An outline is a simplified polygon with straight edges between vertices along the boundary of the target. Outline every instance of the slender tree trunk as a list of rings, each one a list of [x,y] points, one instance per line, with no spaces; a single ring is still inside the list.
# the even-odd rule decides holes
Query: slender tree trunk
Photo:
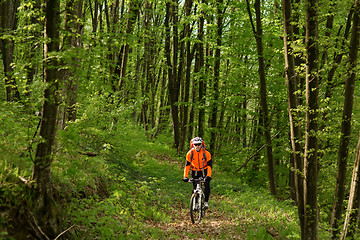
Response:
[[[204,135],[205,112],[204,105],[205,107],[205,88],[204,77],[201,73],[198,79],[198,91],[199,95],[198,97],[199,101],[198,104],[199,108],[198,121],[198,136],[203,137]],[[198,42],[199,40],[198,47],[198,66],[199,72],[204,72],[204,15],[204,11],[200,16],[199,22],[198,37]],[[204,0],[200,1],[203,3],[206,1]]]
[[[346,80],[345,81],[344,105],[343,110],[341,133],[340,143],[338,153],[338,159],[337,178],[334,202],[331,221],[332,237],[334,239],[338,239],[340,232],[338,228],[341,219],[344,199],[345,195],[346,176],[348,152],[351,133],[351,122],[353,109],[354,95],[354,89],[355,85],[357,61],[358,55],[360,30],[359,32],[360,21],[358,1],[355,0],[353,22],[352,30],[349,53],[349,60]]]
[[[126,31],[125,36],[127,37],[133,30],[136,19],[139,14],[140,10],[140,5],[141,1],[139,0],[135,0],[137,1],[132,1],[130,5],[129,6],[129,15],[127,20]],[[118,85],[119,92],[122,88],[124,80],[126,77],[126,71],[128,58],[129,52],[129,45],[127,40],[126,38],[123,48],[122,58],[121,60],[120,77]]]
[[[293,39],[293,25],[291,24],[292,20],[292,9],[291,2],[287,0],[283,0],[282,3],[283,14],[284,30],[284,45],[285,67],[286,83],[287,87],[288,101],[288,107],[290,127],[290,140],[292,152],[292,158],[294,162],[293,179],[291,179],[294,183],[296,196],[296,200],[298,208],[298,212],[300,223],[302,236],[303,236],[304,222],[304,206],[303,183],[303,179],[302,175],[303,169],[303,164],[302,159],[300,154],[303,150],[299,142],[302,140],[300,128],[298,123],[296,119],[299,119],[299,115],[296,110],[299,106],[299,102],[296,94],[298,81],[297,76],[295,70],[295,60],[292,54],[291,43]]]
[[[360,184],[359,186],[360,178],[360,134],[359,139],[353,172],[350,189],[350,192],[344,225],[342,233],[341,240],[350,239],[354,239],[354,235],[358,230],[359,226],[360,206]]]
[[[350,192],[349,197],[343,229],[341,237],[341,240],[349,239],[353,239],[353,235],[354,235],[358,227],[358,219],[360,208],[360,193],[359,184],[358,184],[360,180],[360,132],[359,134],[359,138],[357,147],[357,151],[353,170],[351,183],[350,188]]]
[[[220,74],[221,50],[222,42],[223,20],[223,0],[218,0],[217,3],[217,34],[215,55],[214,74],[213,78],[214,78],[213,92],[214,96],[214,101],[212,109],[211,122],[211,137],[210,148],[214,153],[216,149],[216,140],[217,132],[216,128],[217,128],[218,109],[219,89]]]
[[[350,33],[351,27],[351,22],[353,14],[353,8],[352,8],[349,13],[347,20],[343,38],[342,37],[343,41],[339,44],[341,44],[340,50],[341,49],[340,53],[336,53],[333,59],[334,63],[333,63],[331,68],[328,72],[327,77],[325,94],[324,99],[328,99],[332,96],[335,84],[334,78],[335,74],[336,71],[342,61],[343,56],[346,52],[345,47],[347,44],[347,40]],[[327,116],[327,112],[325,112],[322,118],[323,118],[323,122],[326,122]]]
[[[194,133],[195,125],[193,124],[195,119],[195,108],[197,93],[198,91],[196,83],[195,78],[192,78],[191,84],[192,88],[191,95],[191,105],[189,113],[189,120],[188,135],[190,139],[192,138]],[[194,46],[195,61],[194,66],[194,74],[198,73],[200,70],[199,49],[199,45],[197,42]]]
[[[260,0],[255,0],[256,22],[256,30],[252,20],[252,13],[251,15],[249,0],[247,2],[248,10],[253,29],[253,33],[254,33],[257,45],[258,57],[259,68],[260,84],[260,101],[262,110],[264,125],[264,133],[266,144],[267,161],[268,167],[268,172],[270,187],[270,191],[272,195],[277,195],[277,191],[275,175],[274,164],[272,149],[272,144],[270,132],[269,116],[268,111],[267,100],[266,79],[264,59],[263,54],[262,31],[260,4]]]
[[[34,207],[36,219],[38,220],[38,225],[49,238],[54,239],[59,232],[59,221],[57,216],[57,212],[53,197],[51,175],[52,149],[54,144],[56,129],[57,108],[58,106],[57,97],[57,93],[59,81],[58,76],[58,69],[59,65],[56,58],[47,58],[50,53],[54,54],[59,51],[60,5],[60,0],[49,0],[46,2],[45,33],[45,38],[52,40],[44,45],[44,79],[45,85],[41,124],[39,134],[42,139],[38,144],[36,149],[33,172],[33,179],[36,185],[36,195]]]
[[[176,52],[173,48],[173,58],[171,58],[171,47],[170,45],[171,41],[171,37],[170,20],[172,16],[177,14],[171,6],[172,2],[167,2],[166,6],[165,27],[165,53],[168,70],[168,95],[171,108],[172,121],[173,125],[174,147],[178,150],[179,142],[179,125],[178,108],[176,104],[178,98],[178,94],[179,94],[177,85],[176,80],[176,70],[172,69],[177,67],[173,64],[177,64],[174,54]],[[175,46],[176,42],[173,42],[173,46]],[[172,40],[176,41],[176,37]],[[176,24],[173,22],[174,26]],[[172,33],[175,34],[175,32]]]
[[[178,77],[178,67],[180,67],[178,63],[179,42],[178,27],[179,22],[178,21],[178,0],[173,0],[172,5],[172,20],[173,18],[172,27],[173,31],[172,44],[172,83],[171,81],[173,92],[171,93],[172,101],[172,114],[173,118],[174,136],[174,145],[179,153],[180,135],[180,130],[179,107],[176,105],[179,101],[180,89],[180,81]]]
[[[179,148],[182,152],[184,149],[184,143],[188,141],[187,133],[188,123],[189,113],[188,115],[189,109],[188,105],[189,99],[190,84],[191,78],[191,68],[194,55],[191,50],[191,42],[188,40],[185,41],[185,38],[190,38],[191,34],[190,29],[190,24],[185,23],[184,28],[183,41],[185,45],[186,66],[184,83],[183,86],[183,102],[185,103],[182,108],[181,131],[181,136]],[[189,18],[191,14],[191,10],[193,2],[192,0],[186,0],[184,6],[185,18]]]
[[[307,59],[306,68],[306,120],[304,166],[304,175],[305,223],[304,239],[314,240],[318,238],[318,203],[317,199],[318,191],[317,187],[318,175],[318,139],[316,135],[318,131],[318,94],[319,90],[318,77],[318,62],[319,58],[318,39],[318,0],[306,0],[306,37],[305,41],[306,45],[306,61]]]
[[[64,67],[59,73],[61,78],[61,82],[64,83],[63,90],[63,100],[65,104],[58,109],[61,113],[62,117],[59,122],[61,128],[63,129],[66,125],[67,121],[76,121],[76,109],[78,90],[78,79],[75,75],[76,69],[78,66],[79,59],[72,57],[70,61],[60,63],[63,65],[71,65],[73,68],[68,68]],[[81,36],[82,30],[83,25],[79,23],[78,19],[82,19],[82,12],[83,0],[67,0],[66,2],[64,24],[64,30],[66,33],[63,42],[62,47],[62,51],[66,51],[70,49],[75,51],[81,47],[81,40],[79,36]]]
[[[3,63],[4,75],[6,94],[6,99],[8,102],[20,100],[20,95],[15,79],[13,75],[13,69],[12,65],[14,61],[14,41],[9,38],[0,38],[0,52],[2,56]],[[5,35],[12,35],[14,30],[16,30],[17,26],[17,9],[19,5],[19,0],[5,0],[0,2],[0,36]]]
[[[27,62],[24,67],[24,68],[26,72],[26,90],[24,94],[25,96],[29,99],[31,95],[31,89],[30,87],[33,82],[35,75],[37,72],[38,67],[36,63],[35,62],[35,56],[41,54],[41,50],[37,47],[37,41],[41,36],[41,31],[37,29],[30,29],[28,35],[34,37],[34,39],[33,40],[29,40],[27,45],[29,49],[30,50],[25,53],[26,62]],[[28,6],[29,10],[37,12],[39,14],[35,14],[30,17],[30,23],[34,25],[39,23],[39,21],[41,10],[41,4],[40,0],[36,0],[32,6]],[[27,101],[27,105],[31,104]],[[30,107],[27,109],[31,109]]]
[[[144,44],[143,65],[144,70],[142,71],[144,76],[143,75],[141,83],[142,89],[141,87],[143,97],[142,102],[142,117],[144,129],[146,132],[148,129],[150,120],[152,120],[152,117],[147,115],[153,114],[153,111],[148,112],[149,106],[151,109],[154,105],[154,102],[156,91],[155,87],[154,63],[153,59],[155,54],[154,51],[154,45],[152,33],[150,28],[152,20],[152,4],[146,0],[145,5],[143,22],[145,33],[144,40]]]

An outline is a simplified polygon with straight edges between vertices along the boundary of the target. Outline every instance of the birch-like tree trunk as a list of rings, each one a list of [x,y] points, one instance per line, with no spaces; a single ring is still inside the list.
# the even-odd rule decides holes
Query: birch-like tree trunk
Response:
[[[360,135],[359,133],[359,137],[355,162],[353,170],[351,183],[350,188],[350,192],[349,197],[343,229],[341,237],[341,240],[345,240],[348,236],[349,238],[347,239],[352,239],[352,237],[355,233],[357,226],[358,219],[360,207],[360,193],[359,184],[358,184],[360,180]]]
[[[298,111],[296,111],[299,105],[299,101],[296,94],[298,81],[297,75],[295,71],[295,61],[294,57],[291,53],[292,51],[291,44],[293,40],[292,9],[291,2],[287,0],[283,0],[282,3],[283,14],[284,32],[284,46],[285,68],[286,83],[287,87],[289,120],[290,128],[290,137],[292,152],[292,156],[294,160],[294,169],[292,174],[295,187],[296,199],[302,235],[303,237],[304,221],[304,206],[303,183],[303,179],[302,175],[303,169],[303,162],[300,154],[303,150],[300,144],[301,137],[301,133],[299,125],[296,121],[299,117]]]

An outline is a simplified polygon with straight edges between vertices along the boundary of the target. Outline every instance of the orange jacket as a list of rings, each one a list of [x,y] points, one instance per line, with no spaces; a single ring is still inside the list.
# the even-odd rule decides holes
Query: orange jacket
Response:
[[[203,169],[207,169],[207,176],[211,177],[212,171],[212,161],[210,152],[204,149],[202,149],[198,152],[193,148],[187,152],[186,157],[186,165],[184,171],[184,177],[188,177],[190,166],[193,171],[197,171],[202,172]],[[206,155],[206,159],[205,161],[204,155],[204,151]],[[191,156],[192,154],[192,158],[191,160]]]

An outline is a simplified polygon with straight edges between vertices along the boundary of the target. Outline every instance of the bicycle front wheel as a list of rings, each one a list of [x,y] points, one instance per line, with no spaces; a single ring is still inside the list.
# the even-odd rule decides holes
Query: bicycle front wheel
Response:
[[[190,203],[190,215],[192,223],[198,223],[201,221],[202,213],[202,207],[201,198],[198,193],[194,193],[191,198]]]

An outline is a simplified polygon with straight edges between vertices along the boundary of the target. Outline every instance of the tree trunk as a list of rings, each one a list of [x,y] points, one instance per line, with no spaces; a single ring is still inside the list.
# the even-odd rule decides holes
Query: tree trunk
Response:
[[[61,78],[61,82],[64,83],[63,90],[63,101],[65,102],[64,106],[59,109],[63,118],[59,122],[61,130],[66,126],[67,121],[76,121],[76,107],[78,91],[78,79],[75,75],[76,69],[78,66],[79,59],[72,57],[69,62],[63,62],[60,64],[73,66],[70,68],[64,67],[59,74]],[[83,25],[78,23],[78,19],[82,19],[82,12],[83,0],[67,0],[66,2],[64,24],[64,30],[66,33],[63,42],[62,47],[62,51],[66,51],[70,49],[75,51],[81,47],[81,40],[80,38]]]
[[[172,16],[178,14],[174,11],[174,7],[171,7],[172,2],[167,2],[166,6],[165,27],[165,53],[168,70],[168,94],[171,111],[173,127],[174,145],[175,148],[178,149],[179,143],[179,125],[178,108],[176,104],[178,100],[178,93],[179,95],[176,79],[176,72],[173,68],[177,67],[173,64],[177,64],[174,54],[176,52],[173,48],[173,58],[171,58],[171,45],[170,47],[171,39],[171,32],[169,23]],[[176,46],[174,41],[173,43],[173,47]],[[176,41],[176,37],[172,40]],[[174,35],[177,29],[172,29],[175,30]],[[172,23],[176,26],[175,22]],[[176,6],[177,4],[176,0],[175,1]]]
[[[115,67],[118,61],[119,61],[118,56],[118,52],[119,50],[117,46],[114,50],[114,45],[112,44],[113,40],[110,36],[107,43],[108,47],[107,57],[110,64],[109,63],[110,80],[112,89],[114,92],[118,90],[118,79],[119,67]],[[105,15],[107,26],[108,32],[111,36],[115,36],[116,35],[116,31],[115,26],[117,26],[119,21],[119,0],[114,0],[112,5],[110,6],[110,10],[107,4],[107,1],[104,2],[105,6]],[[121,48],[120,53],[122,50]]]
[[[150,110],[150,115],[148,112],[148,108],[153,108],[156,91],[155,75],[154,72],[155,63],[154,59],[155,51],[154,52],[155,44],[153,39],[152,30],[150,29],[152,18],[152,4],[146,0],[143,21],[144,28],[145,32],[144,41],[144,48],[143,59],[144,63],[142,64],[144,68],[142,72],[144,76],[141,78],[142,94],[143,98],[142,103],[142,119],[144,130],[146,131],[148,130],[150,121],[153,122],[153,111]],[[151,122],[151,128],[153,125]]]
[[[357,147],[357,151],[353,170],[351,183],[348,203],[346,213],[343,229],[341,237],[341,240],[349,239],[353,239],[353,235],[354,235],[358,225],[358,223],[357,225],[360,207],[360,193],[359,184],[358,184],[360,180],[360,132],[359,134],[359,138]]]
[[[204,133],[205,113],[205,86],[203,74],[200,74],[200,75],[198,79],[198,91],[199,95],[198,97],[199,101],[198,104],[199,108],[198,121],[198,132],[197,136],[204,137]],[[198,40],[199,42],[197,46],[198,46],[198,68],[199,72],[204,72],[204,15],[203,17],[204,13],[203,11],[199,19]],[[205,0],[201,0],[202,4],[203,4]]]
[[[54,144],[56,129],[57,108],[58,104],[57,99],[57,93],[59,81],[58,76],[58,68],[59,66],[56,58],[47,58],[50,53],[55,53],[59,51],[60,5],[60,0],[49,0],[46,2],[45,31],[45,38],[51,41],[44,46],[44,79],[45,85],[41,124],[39,134],[42,139],[38,144],[36,149],[33,172],[33,179],[36,185],[36,196],[34,205],[35,215],[39,226],[42,230],[49,238],[54,239],[59,232],[59,220],[57,216],[57,212],[53,197],[51,178],[52,149]]]
[[[184,28],[183,41],[185,45],[186,42],[185,50],[186,62],[186,66],[185,77],[183,87],[183,100],[182,98],[183,103],[182,112],[181,117],[182,115],[181,124],[181,132],[180,136],[181,136],[179,148],[182,152],[184,149],[184,143],[187,142],[188,135],[187,132],[189,113],[188,115],[189,109],[188,104],[189,100],[189,96],[191,76],[191,68],[194,55],[191,50],[191,42],[188,40],[185,41],[185,38],[190,38],[191,34],[190,29],[190,24],[185,23]],[[186,0],[184,4],[184,8],[185,18],[189,18],[191,14],[191,10],[193,2],[192,0]]]
[[[222,42],[223,20],[223,0],[218,0],[216,4],[217,4],[217,34],[215,55],[214,74],[213,78],[214,78],[213,92],[214,96],[214,101],[212,109],[211,122],[211,135],[210,150],[211,148],[213,153],[214,153],[216,149],[216,142],[217,132],[216,130],[217,126],[218,110],[219,88],[220,74],[221,50]]]
[[[131,32],[132,32],[134,27],[133,27],[137,17],[140,11],[140,5],[141,1],[137,0],[136,1],[132,1],[130,5],[129,6],[129,13],[127,21],[125,37],[127,38]],[[123,49],[122,57],[121,61],[120,76],[118,87],[119,92],[122,88],[123,83],[126,78],[126,71],[128,58],[129,52],[129,46],[128,41],[129,40],[125,39],[125,43],[122,49]]]
[[[318,0],[306,0],[306,37],[305,41],[306,45],[306,106],[306,120],[304,166],[304,175],[305,223],[304,239],[314,240],[318,238],[318,203],[317,199],[318,163],[318,139],[316,135],[318,131],[318,95],[319,91],[318,76],[318,62],[319,58],[318,39]]]
[[[360,24],[358,0],[355,0],[354,8],[355,8],[353,19],[353,23],[352,30],[349,53],[349,60],[346,80],[345,83],[344,103],[342,121],[340,143],[338,153],[338,158],[337,179],[335,193],[334,203],[331,220],[332,238],[334,239],[338,239],[340,232],[338,228],[341,219],[344,199],[345,195],[347,162],[349,145],[351,133],[351,122],[353,109],[355,81],[359,44],[359,35],[360,33],[359,28]]]
[[[8,102],[20,100],[20,95],[15,79],[13,75],[13,69],[12,65],[14,61],[14,41],[10,38],[0,38],[0,52],[2,56],[3,63],[4,75],[6,94],[6,99]],[[5,35],[12,35],[17,27],[17,9],[19,6],[19,0],[6,0],[0,2],[0,36]]]
[[[199,91],[197,91],[195,78],[192,78],[191,83],[192,88],[191,95],[191,104],[189,114],[189,120],[188,135],[190,139],[193,137],[195,126],[193,123],[194,123],[195,115],[195,108],[197,93]],[[193,48],[194,50],[195,57],[194,70],[194,74],[198,73],[200,70],[200,66],[199,45],[201,44],[195,43]]]
[[[41,31],[37,29],[30,29],[28,35],[34,37],[34,39],[33,40],[29,40],[27,44],[27,48],[30,50],[25,53],[25,55],[26,63],[24,67],[26,74],[26,90],[24,94],[27,98],[28,99],[29,99],[31,95],[31,91],[32,91],[30,87],[33,82],[35,76],[38,68],[36,63],[35,62],[35,56],[41,54],[41,50],[37,47],[37,41],[41,36]],[[36,0],[32,6],[28,6],[29,10],[38,12],[38,14],[32,15],[29,20],[30,20],[31,24],[35,24],[34,25],[39,23],[38,18],[41,11],[41,4],[40,0]],[[25,103],[29,106],[29,102]],[[28,107],[29,110],[32,107]]]
[[[262,31],[261,15],[260,4],[260,0],[255,0],[256,22],[256,30],[252,20],[252,13],[251,15],[249,0],[247,0],[247,6],[253,30],[257,45],[258,57],[259,68],[260,86],[260,102],[262,110],[260,114],[263,114],[264,128],[264,133],[266,144],[267,161],[269,181],[271,194],[275,196],[277,195],[277,191],[275,175],[274,164],[272,149],[272,143],[271,139],[269,121],[267,101],[266,79],[264,59],[263,54]]]
[[[296,119],[299,119],[299,115],[296,111],[299,105],[299,101],[296,94],[298,81],[297,76],[295,70],[295,60],[292,54],[291,43],[293,39],[293,25],[291,24],[292,20],[292,9],[291,2],[287,0],[283,0],[282,2],[284,29],[284,46],[285,68],[286,83],[287,87],[288,101],[288,107],[290,127],[290,140],[292,152],[292,157],[294,162],[293,179],[291,179],[294,183],[296,196],[296,200],[298,208],[298,212],[300,223],[302,236],[303,236],[304,222],[304,206],[303,183],[303,179],[302,175],[303,169],[303,164],[302,159],[300,153],[303,152],[300,142],[302,138],[301,134],[301,130],[298,123]]]

